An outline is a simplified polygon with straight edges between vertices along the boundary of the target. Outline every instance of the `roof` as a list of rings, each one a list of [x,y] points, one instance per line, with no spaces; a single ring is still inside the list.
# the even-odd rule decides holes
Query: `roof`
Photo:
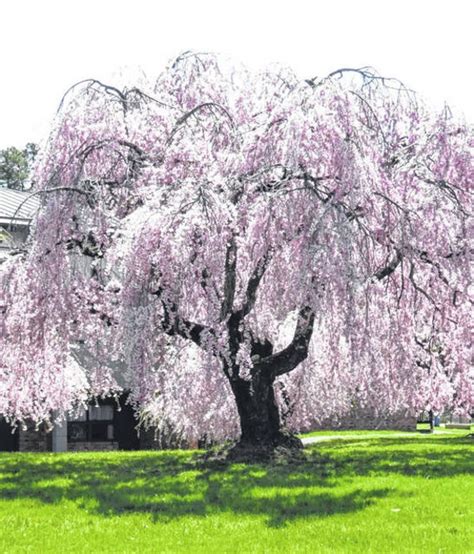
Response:
[[[39,196],[32,196],[32,193],[28,191],[20,191],[2,187],[0,190],[0,224],[7,225],[27,226],[36,213],[39,207]]]

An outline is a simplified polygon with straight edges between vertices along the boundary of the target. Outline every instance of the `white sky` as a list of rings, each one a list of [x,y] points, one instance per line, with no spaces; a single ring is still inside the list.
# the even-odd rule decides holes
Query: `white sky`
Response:
[[[63,92],[76,81],[92,77],[110,81],[112,75],[124,67],[140,67],[153,76],[159,73],[171,58],[188,49],[221,52],[253,66],[277,62],[293,67],[301,77],[322,76],[339,67],[371,65],[384,75],[397,77],[436,105],[446,101],[470,120],[474,121],[472,56],[474,2],[470,0],[285,0],[190,1],[154,0],[0,0],[0,148],[12,145],[21,147],[28,141],[40,142],[45,135]]]

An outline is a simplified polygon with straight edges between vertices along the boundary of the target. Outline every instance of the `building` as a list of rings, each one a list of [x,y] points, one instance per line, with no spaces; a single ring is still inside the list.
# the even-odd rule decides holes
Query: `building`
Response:
[[[31,192],[14,190],[3,187],[0,187],[0,263],[5,260],[12,248],[21,247],[28,235],[31,221],[39,206],[39,200],[37,196],[32,196]]]
[[[48,429],[44,423],[38,426],[28,424],[12,428],[5,420],[0,418],[0,451],[41,452],[139,450],[167,448],[184,448],[198,445],[190,445],[170,435],[160,435],[153,429],[144,429],[140,427],[132,407],[126,403],[127,393],[117,398],[106,398],[91,402],[87,409],[64,422]]]

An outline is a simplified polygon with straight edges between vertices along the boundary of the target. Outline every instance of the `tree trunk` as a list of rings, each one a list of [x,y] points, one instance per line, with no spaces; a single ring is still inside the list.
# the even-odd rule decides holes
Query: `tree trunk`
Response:
[[[308,347],[312,334],[315,315],[311,307],[305,305],[299,309],[294,337],[287,347],[275,354],[273,352],[273,345],[269,340],[252,337],[250,354],[253,364],[249,381],[239,376],[239,367],[236,359],[240,344],[244,337],[242,329],[243,319],[252,307],[255,300],[256,287],[261,277],[260,272],[254,280],[250,279],[251,290],[247,292],[248,305],[230,316],[228,323],[229,331],[230,361],[223,359],[224,369],[234,395],[240,419],[241,438],[229,454],[229,458],[256,461],[278,457],[293,458],[301,458],[303,445],[298,438],[282,429],[278,407],[275,400],[273,385],[275,378],[290,372],[306,359],[308,352]]]
[[[241,437],[233,450],[234,458],[250,459],[257,458],[271,458],[276,448],[280,446],[292,451],[299,451],[302,447],[301,441],[295,436],[282,430],[279,411],[275,399],[272,379],[257,371],[252,374],[252,379],[248,381],[239,378],[231,381],[231,387],[234,394],[239,415],[241,428]]]

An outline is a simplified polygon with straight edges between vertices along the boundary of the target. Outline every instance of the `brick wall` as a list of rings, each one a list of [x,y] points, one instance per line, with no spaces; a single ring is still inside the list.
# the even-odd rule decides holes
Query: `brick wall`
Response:
[[[105,441],[103,442],[68,442],[67,449],[72,452],[93,451],[109,451],[118,450],[118,443],[114,442]]]
[[[366,429],[395,430],[407,430],[411,431],[416,429],[416,418],[405,414],[392,415],[384,417],[372,415],[365,413],[355,413],[339,420],[331,419],[325,420],[302,431],[317,430],[362,430]],[[154,428],[140,429],[139,438],[139,448],[143,450],[198,448],[198,443],[185,441],[170,433],[157,433]],[[46,431],[42,424],[37,430],[31,423],[26,430],[19,429],[19,451],[28,452],[47,452],[52,450],[51,433]],[[107,451],[118,450],[118,442],[68,442],[67,451]]]
[[[51,445],[51,433],[46,432],[44,425],[40,425],[38,429],[32,424],[27,424],[26,429],[19,428],[19,439],[18,446],[20,452],[47,452],[52,450]]]
[[[139,448],[143,450],[175,449],[194,449],[199,447],[197,441],[186,441],[171,433],[159,433],[156,429],[152,428],[145,429],[141,428],[139,432]]]
[[[314,426],[313,425],[311,430],[359,430],[395,430],[412,431],[416,430],[416,424],[417,418],[404,413],[382,416],[364,413],[356,413],[338,420],[331,419],[325,420]]]

